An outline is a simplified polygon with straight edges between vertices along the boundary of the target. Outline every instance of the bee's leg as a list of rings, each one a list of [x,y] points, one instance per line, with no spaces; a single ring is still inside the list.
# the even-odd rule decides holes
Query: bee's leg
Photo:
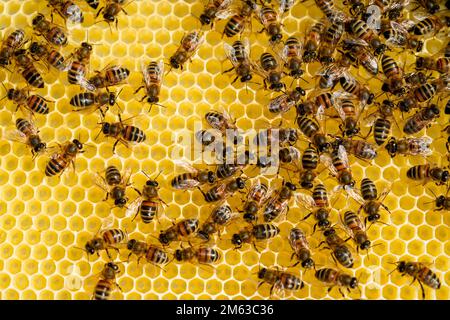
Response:
[[[338,289],[341,294],[344,299],[345,297],[345,296],[340,287],[339,289]]]
[[[111,260],[112,258],[110,254],[108,249],[106,247],[105,250],[109,259]]]
[[[260,252],[257,247],[256,244],[256,242],[253,242],[253,246],[258,253],[260,253]]]
[[[327,293],[328,293],[332,290],[334,286],[332,286],[327,289]]]
[[[100,8],[95,17],[95,19],[96,17],[97,19],[100,14],[104,9],[104,7],[103,7],[101,8]]]
[[[257,289],[263,284],[265,283],[262,281],[260,282],[259,283],[257,287]]]
[[[131,188],[136,191],[139,195],[139,196],[143,196],[142,195],[141,191],[134,187]]]
[[[130,252],[127,258],[127,263],[129,263],[131,255],[133,254]],[[139,261],[140,257],[138,260],[138,265],[139,263]]]
[[[115,154],[115,150],[117,146],[117,144],[118,144],[120,140],[119,139],[117,140],[116,141],[113,146],[112,152],[114,153],[112,154]]]
[[[231,68],[226,70],[222,72],[222,74],[230,72],[236,68],[234,66],[232,67]]]
[[[139,208],[137,208],[136,213],[131,221],[133,222],[135,220],[139,213]]]
[[[122,293],[123,291],[123,290],[117,282],[115,282],[115,284],[119,289]]]
[[[418,280],[418,281],[420,285],[422,297],[422,300],[425,300],[425,293],[424,288],[420,280]]]

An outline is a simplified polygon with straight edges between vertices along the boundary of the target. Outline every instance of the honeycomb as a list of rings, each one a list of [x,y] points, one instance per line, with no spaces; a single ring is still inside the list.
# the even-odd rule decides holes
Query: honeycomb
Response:
[[[266,107],[272,96],[253,83],[246,87],[238,82],[230,86],[232,76],[221,72],[231,66],[226,61],[222,42],[229,41],[220,35],[226,21],[218,21],[212,31],[205,29],[205,42],[183,72],[173,70],[165,76],[161,94],[162,107],[143,105],[133,92],[141,84],[140,61],[167,59],[176,49],[185,32],[201,27],[196,17],[201,14],[204,3],[198,0],[175,1],[134,0],[119,17],[118,30],[103,23],[95,24],[95,12],[83,1],[76,1],[85,14],[84,23],[69,27],[69,46],[64,49],[65,54],[87,39],[95,44],[90,70],[100,70],[109,63],[119,63],[132,71],[128,82],[117,100],[125,116],[137,116],[132,122],[145,131],[148,140],[132,148],[118,147],[115,155],[112,151],[113,140],[95,137],[99,130],[97,113],[75,113],[69,103],[70,98],[80,90],[77,86],[68,85],[65,73],[48,72],[44,75],[46,86],[37,93],[53,101],[49,115],[37,115],[35,120],[44,141],[62,143],[77,137],[90,145],[76,160],[76,171],[63,174],[60,178],[46,178],[43,171],[48,157],[42,156],[33,160],[26,146],[6,139],[6,131],[21,113],[14,114],[15,106],[3,99],[0,115],[1,132],[0,149],[0,299],[90,299],[99,273],[107,259],[106,255],[88,257],[80,248],[108,221],[111,225],[125,229],[130,237],[155,243],[159,230],[170,226],[173,220],[184,218],[198,218],[203,222],[209,215],[213,206],[207,205],[199,192],[174,192],[170,187],[170,178],[181,172],[171,159],[171,154],[179,147],[180,139],[193,136],[194,125],[210,110],[228,110],[240,129],[263,128],[279,120]],[[430,183],[425,187],[405,179],[407,167],[424,162],[424,158],[396,156],[393,160],[381,149],[373,165],[351,157],[353,174],[358,183],[364,176],[374,180],[379,190],[386,187],[391,190],[385,201],[392,214],[383,213],[382,219],[387,224],[374,224],[367,232],[376,245],[366,254],[359,254],[353,270],[346,270],[359,278],[361,292],[354,291],[346,297],[368,299],[420,299],[420,287],[396,272],[389,274],[395,267],[392,263],[402,259],[426,262],[442,281],[440,290],[425,289],[427,298],[448,300],[450,279],[449,264],[449,212],[433,211],[433,194],[445,194],[445,188]],[[256,252],[249,244],[236,251],[228,240],[239,225],[231,225],[216,243],[223,256],[214,268],[172,262],[162,269],[132,259],[127,263],[127,250],[112,255],[116,261],[123,261],[117,281],[122,289],[113,291],[112,299],[268,299],[270,285],[258,286],[257,272],[261,266],[280,266],[293,273],[298,273],[299,267],[294,268],[287,236],[291,227],[299,225],[311,236],[310,243],[315,248],[322,239],[318,231],[313,234],[312,221],[299,222],[306,213],[297,203],[292,203],[287,218],[278,224],[282,234]],[[167,204],[159,221],[145,225],[138,218],[134,221],[121,210],[104,201],[104,192],[92,183],[92,173],[101,172],[108,165],[133,169],[132,182],[139,190],[147,180],[140,170],[154,176],[160,171],[160,196]],[[32,16],[37,12],[50,14],[45,1],[1,0],[0,5],[0,25],[4,32],[23,27],[29,35]],[[309,25],[322,17],[321,11],[309,2],[296,4],[284,18],[284,34],[301,36]],[[306,286],[302,290],[286,293],[285,299],[343,299],[336,289],[327,294],[326,287],[316,283],[312,271],[302,273]],[[425,134],[433,139],[433,154],[426,161],[440,165],[448,165],[445,159],[445,138],[440,130],[448,124],[448,117],[441,116],[437,124],[425,130]],[[338,214],[348,208],[357,211],[358,205],[341,194],[335,201],[331,221],[338,222]],[[252,57],[256,58],[268,48],[266,34],[251,33]],[[328,250],[313,249],[317,266],[333,266]],[[443,47],[445,38],[429,38],[425,44],[425,50],[434,55]],[[3,84],[26,85],[17,75],[2,71],[0,75]],[[311,76],[320,68],[317,64],[308,64],[308,83],[300,83],[307,89],[312,89],[316,83]],[[336,184],[325,169],[319,177],[330,191]],[[352,70],[378,89],[379,83],[361,69]],[[283,116],[283,126],[294,126],[295,109]],[[398,55],[408,68],[415,60],[408,51]],[[242,207],[242,200],[236,197],[229,201],[236,208]],[[394,126],[393,136],[402,136],[400,130]],[[332,131],[338,124],[327,127]]]

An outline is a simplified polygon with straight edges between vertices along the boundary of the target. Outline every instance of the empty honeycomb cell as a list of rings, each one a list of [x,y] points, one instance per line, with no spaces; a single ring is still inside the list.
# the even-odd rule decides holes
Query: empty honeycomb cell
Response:
[[[412,240],[412,241],[408,243],[408,245],[407,249],[410,254],[415,256],[419,256],[423,254],[425,250],[425,244],[420,240]]]
[[[56,269],[56,267],[54,261],[47,260],[40,262],[40,272],[41,272],[45,275],[49,276],[53,275]]]
[[[41,231],[48,230],[50,226],[50,220],[48,216],[42,215],[38,215],[40,216],[36,216],[34,220],[35,223],[33,224],[36,226],[37,230]],[[55,235],[56,233],[52,231],[50,231],[46,233],[49,234]]]
[[[30,256],[31,250],[29,246],[27,245],[20,245],[20,246],[16,248],[15,253],[21,260],[25,260],[26,259]]]
[[[44,212],[48,215],[52,216],[58,213],[59,213],[59,211],[60,207],[58,202],[51,200],[43,202],[44,206],[44,208],[43,212]],[[37,206],[38,208],[40,207],[38,206]],[[44,191],[46,191],[45,189]]]
[[[48,290],[44,290],[40,292],[39,293],[38,299],[41,300],[54,300],[54,293],[52,291]]]
[[[411,240],[415,235],[415,230],[413,227],[408,225],[405,225],[400,228],[399,235],[402,240]]]
[[[13,230],[8,233],[8,241],[14,245],[16,245],[22,242],[23,238],[23,233],[17,230]]]
[[[36,244],[38,245],[33,246],[33,254],[32,254],[35,259],[40,260],[48,256],[48,251],[45,245],[41,244]]]
[[[441,253],[442,251],[442,243],[435,240],[430,240],[426,245],[426,249],[427,253],[433,256],[435,256]],[[423,244],[422,245],[423,247]]]
[[[26,242],[31,245],[35,245],[36,243],[40,242],[41,238],[41,231],[31,229],[27,231],[25,235]]]
[[[6,259],[5,260],[12,256],[13,252],[14,252],[14,248],[9,244],[4,243],[0,248],[0,252],[2,259]]]
[[[37,298],[37,296],[35,292],[31,290],[26,290],[22,292],[20,298],[22,300],[36,300]]]

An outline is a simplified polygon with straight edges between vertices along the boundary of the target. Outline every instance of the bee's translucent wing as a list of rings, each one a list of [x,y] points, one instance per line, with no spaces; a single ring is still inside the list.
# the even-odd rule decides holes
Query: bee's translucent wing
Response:
[[[224,43],[224,50],[227,57],[230,61],[234,67],[238,66],[239,64],[238,60],[236,59],[235,50],[232,46],[226,43]]]
[[[177,166],[178,166],[191,173],[196,173],[199,171],[191,165],[186,161],[182,160],[173,160],[174,164]]]
[[[93,183],[102,189],[106,192],[109,192],[109,188],[106,182],[104,177],[98,173],[92,173],[91,176]]]
[[[331,157],[327,154],[321,154],[319,160],[320,158],[320,163],[322,163],[332,174],[336,176],[337,175],[337,171],[333,164]]]
[[[113,228],[114,224],[114,217],[112,215],[108,216],[108,217],[103,219],[102,222],[100,230],[104,230]]]
[[[348,170],[350,167],[348,159],[348,156],[345,147],[342,145],[341,144],[338,148],[338,156],[340,160],[344,163],[344,165]]]
[[[125,215],[127,217],[135,217],[141,204],[143,200],[143,198],[142,197],[138,197],[129,204],[126,210]]]
[[[26,135],[17,129],[16,129],[11,128],[6,130],[5,135],[6,139],[8,139],[8,140],[22,143],[26,144],[27,143],[27,139]]]
[[[358,189],[353,188],[349,186],[345,186],[344,189],[347,193],[350,196],[356,201],[361,204],[363,204],[365,201],[361,195],[357,190]]]
[[[315,206],[315,202],[312,196],[302,193],[297,193],[296,196],[297,200],[299,201],[302,206],[311,211],[313,210]]]

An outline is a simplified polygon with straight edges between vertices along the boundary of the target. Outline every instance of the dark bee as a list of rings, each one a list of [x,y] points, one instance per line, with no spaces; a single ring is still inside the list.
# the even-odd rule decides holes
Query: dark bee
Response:
[[[268,108],[271,113],[284,113],[288,111],[293,107],[297,106],[301,99],[305,95],[305,91],[300,87],[296,87],[293,91],[288,91],[277,97],[276,97],[270,101]]]
[[[340,271],[334,269],[328,268],[323,268],[316,271],[315,276],[318,280],[328,285],[329,285],[328,292],[330,292],[334,286],[339,287],[339,291],[344,298],[345,296],[343,292],[342,293],[341,287],[346,287],[349,293],[351,288],[352,289],[358,288],[358,282],[357,278]]]
[[[432,154],[432,150],[430,148],[431,142],[432,144],[432,139],[428,137],[412,138],[404,138],[398,139],[391,137],[385,147],[391,157],[395,157],[398,153],[399,154],[406,156],[410,155],[415,156],[415,155],[428,156]]]
[[[67,142],[63,145],[59,145],[59,152],[52,155],[46,166],[45,171],[46,176],[50,177],[59,174],[61,175],[69,166],[71,163],[75,170],[75,159],[78,154],[84,152],[82,143],[76,139],[71,142]]]
[[[249,43],[247,39],[241,41],[235,41],[231,46],[225,43],[224,44],[224,49],[227,57],[230,61],[232,63],[233,67],[223,72],[226,73],[235,70],[236,76],[232,83],[232,84],[238,80],[244,83],[250,81],[252,78],[252,71],[255,70],[256,65],[250,60],[250,50]]]
[[[441,31],[443,29],[450,26],[450,18],[448,17],[447,17],[430,16],[418,22],[412,27],[410,32],[412,32],[416,35],[422,35],[422,36],[431,34],[432,33],[435,35]]]
[[[92,91],[96,89],[102,88],[106,88],[108,87],[122,84],[128,77],[130,73],[129,69],[119,66],[112,66],[100,71],[96,71],[96,75],[88,80],[89,84],[93,87],[93,90],[89,89]]]
[[[186,61],[191,59],[204,40],[202,32],[198,31],[192,31],[184,36],[181,40],[180,45],[176,52],[172,55],[170,59],[170,66],[176,69],[182,68],[180,69],[183,70],[183,65]]]
[[[327,152],[330,148],[330,144],[327,140],[326,135],[320,132],[320,126],[316,122],[305,116],[297,117],[297,123],[299,127],[301,132],[307,137],[308,137],[311,142],[317,149],[320,153]]]
[[[341,217],[343,223],[346,227],[351,237],[358,247],[356,248],[363,250],[367,250],[371,247],[371,242],[367,236],[366,229],[364,225],[359,217],[359,215],[351,211],[346,211],[342,219]]]
[[[127,1],[128,0],[107,0],[105,6],[105,7],[100,8],[96,15],[96,18],[102,13],[103,18],[105,22],[106,22],[110,25],[111,23],[115,23],[117,30],[118,22],[118,16],[120,12],[122,12],[127,15],[127,13],[124,9],[124,6]]]
[[[138,263],[143,257],[149,263],[160,267],[166,265],[170,261],[167,253],[160,247],[137,240],[131,238],[127,243],[127,248],[130,252],[128,258],[128,260],[133,253],[138,257]]]
[[[61,53],[54,49],[48,47],[41,43],[37,42],[32,42],[28,49],[30,53],[34,58],[38,58],[54,68],[60,71],[64,71],[66,68],[66,63],[64,58]]]
[[[5,67],[11,64],[11,61],[14,56],[14,52],[20,48],[25,42],[25,33],[22,29],[17,29],[8,35],[2,42],[0,50],[0,66]]]
[[[356,17],[363,13],[365,6],[363,2],[359,0],[345,0],[343,4],[349,7],[349,12],[352,16]]]
[[[120,273],[119,266],[114,263],[110,262],[105,264],[100,276],[100,278],[97,283],[94,290],[94,294],[92,298],[94,300],[108,300],[115,286],[120,289],[120,287],[116,281],[116,276]]]
[[[362,113],[360,109],[361,109],[359,105],[355,106],[352,100],[348,99],[337,99],[334,106],[342,121],[339,126],[339,128],[345,137],[352,137],[356,135],[360,132],[359,118]]]
[[[263,147],[270,146],[274,143],[278,143],[280,147],[281,146],[286,146],[295,145],[298,139],[298,134],[296,129],[290,128],[282,128],[278,129],[272,128],[267,129],[261,130],[255,138],[255,142],[259,147]]]
[[[15,60],[19,68],[18,68],[20,73],[29,85],[38,88],[44,88],[44,81],[41,75],[38,71],[34,65],[32,60],[26,53],[26,49],[19,49],[14,52]]]
[[[435,203],[435,211],[442,211],[442,210],[446,211],[450,211],[450,198],[448,195],[448,190],[446,195],[444,195],[436,196],[433,191],[433,194],[435,198],[433,202]]]
[[[245,188],[245,180],[241,178],[237,178],[228,182],[219,184],[215,186],[209,190],[205,193],[202,191],[204,197],[206,202],[215,202],[224,200],[229,197],[233,195],[236,191],[241,190]]]
[[[429,57],[416,57],[416,69],[420,70],[424,69],[437,71],[440,73],[444,74],[448,74],[450,71],[450,57],[441,57],[437,59]]]
[[[173,224],[173,226],[165,230],[161,230],[159,237],[159,241],[164,245],[167,245],[174,241],[180,241],[190,236],[196,232],[198,228],[198,219],[183,219],[178,222]]]
[[[252,14],[257,10],[257,4],[252,0],[242,0],[242,6],[236,12],[229,20],[226,25],[223,32],[227,37],[232,37],[243,32],[245,28],[251,24],[251,20]]]
[[[352,154],[358,158],[364,160],[374,160],[377,156],[377,152],[374,146],[364,140],[358,140],[336,137],[333,145],[336,147],[340,145],[344,146],[347,153]]]
[[[289,182],[283,182],[282,187],[278,190],[274,192],[274,193],[268,201],[265,207],[264,206],[263,217],[265,222],[269,222],[288,212],[289,208],[289,203],[294,195],[294,191],[298,188],[293,184]]]
[[[22,118],[18,118],[15,124],[18,131],[14,131],[14,135],[11,136],[11,140],[16,140],[25,144],[30,147],[33,158],[35,158],[39,154],[46,150],[46,143],[42,142],[42,141],[39,135],[39,131],[31,120],[30,121]]]
[[[297,228],[294,228],[290,231],[288,239],[291,247],[294,251],[291,257],[291,260],[295,255],[298,260],[293,266],[295,266],[301,263],[302,267],[306,269],[312,268],[315,265],[313,260],[311,257],[311,252],[309,244],[306,235],[302,230]]]
[[[285,62],[285,66],[289,71],[289,75],[295,79],[299,78],[303,75],[304,71],[301,69],[302,65],[302,45],[300,41],[297,37],[291,36],[285,42],[285,44],[282,50],[281,56]]]
[[[210,170],[199,170],[193,167],[186,163],[180,162],[177,163],[188,171],[188,172],[179,175],[173,178],[171,182],[171,186],[175,189],[180,190],[186,190],[201,186],[207,183],[212,185],[216,181],[216,177],[214,172]]]
[[[86,2],[91,8],[96,9],[97,9],[100,1],[98,0],[85,0]]]
[[[248,164],[250,159],[250,154],[247,150],[244,154],[241,154],[237,156],[237,158],[235,162],[231,162],[227,159],[223,159],[223,163],[217,165],[217,168],[215,174],[217,178],[223,180],[229,178],[233,176],[237,173],[242,171]],[[217,188],[220,189],[222,188]]]
[[[113,92],[100,92],[96,93],[90,92],[84,92],[75,95],[70,99],[70,104],[75,107],[75,111],[84,111],[89,109],[93,107],[97,110],[104,116],[111,106],[117,104],[117,95]],[[104,106],[106,106],[106,110],[102,110]]]
[[[357,39],[344,39],[343,41],[342,48],[346,51],[345,55],[357,68],[360,63],[364,67],[366,71],[373,75],[377,75],[379,70],[378,65],[378,61],[367,48],[366,44],[364,42]]]
[[[314,232],[317,226],[321,228],[326,228],[330,226],[329,215],[330,208],[329,207],[329,202],[327,192],[325,186],[322,184],[317,184],[313,190],[312,196],[308,195],[302,193],[298,194],[298,198],[301,205],[311,212],[301,220],[306,220],[313,214],[317,222],[314,226]]]
[[[413,50],[416,52],[422,51],[424,43],[415,36],[409,34],[407,29],[401,24],[397,22],[393,21],[382,22],[381,28],[381,32],[385,38],[387,44],[393,46]]]
[[[375,96],[368,88],[357,81],[354,77],[347,73],[344,73],[344,76],[340,78],[340,83],[343,89],[347,92],[357,97],[363,106],[372,104],[373,100],[374,100]]]
[[[114,166],[107,166],[104,177],[102,175],[98,174],[95,175],[95,181],[98,186],[102,189],[107,192],[106,196],[105,201],[110,197],[114,200],[114,205],[120,208],[124,208],[128,200],[126,196],[126,189],[129,185],[129,181],[131,176],[129,169],[123,174]]]
[[[323,92],[315,96],[313,95],[309,95],[307,100],[297,105],[297,114],[301,116],[310,115],[315,116],[319,118],[323,118],[325,110],[332,108],[336,101],[336,94],[329,92]]]
[[[245,202],[243,213],[244,212],[243,219],[250,223],[253,223],[257,221],[257,213],[261,208],[263,204],[267,201],[269,193],[268,187],[266,184],[258,182],[252,186],[247,196],[246,204]]]
[[[328,20],[332,23],[336,21],[340,20],[344,17],[344,13],[335,7],[333,0],[315,0],[315,3],[317,7],[321,10]]]
[[[391,131],[391,123],[390,118],[393,118],[395,120],[393,113],[395,106],[393,102],[386,99],[380,104],[376,103],[377,107],[377,111],[369,116],[369,120],[368,125],[371,125],[371,131],[373,130],[374,134],[373,134],[376,144],[380,146],[385,142],[389,135]]]
[[[301,157],[302,169],[300,173],[300,187],[307,189],[312,189],[314,180],[318,174],[314,171],[317,169],[319,156],[314,148],[309,147],[305,149]]]
[[[278,227],[272,224],[258,224],[251,227],[247,227],[241,230],[237,233],[233,235],[231,241],[233,245],[237,248],[241,248],[244,243],[253,243],[255,250],[259,252],[256,246],[256,241],[267,240],[273,238],[278,235],[280,231]]]
[[[282,66],[272,54],[266,52],[261,55],[260,59],[260,63],[258,67],[258,72],[264,79],[264,85],[265,89],[269,88],[275,91],[280,91],[286,87],[284,83],[281,82],[282,76],[283,78]]]
[[[290,147],[285,147],[280,149],[279,152],[279,158],[282,163],[296,163],[300,160],[301,156],[301,153],[299,149],[293,146],[288,146]]]
[[[102,126],[101,131],[106,137],[111,137],[116,139],[112,150],[114,154],[116,147],[119,142],[128,147],[130,142],[136,143],[140,143],[145,141],[146,137],[145,133],[139,128],[134,126],[128,125],[125,123],[131,118],[124,120],[121,119],[121,115],[119,113],[118,117],[120,122],[111,123],[107,122],[101,122]]]
[[[267,283],[271,285],[270,294],[271,297],[275,289],[277,293],[278,292],[284,292],[284,290],[298,290],[303,288],[304,284],[302,280],[298,277],[290,273],[284,272],[277,269],[272,269],[262,268],[258,273],[258,277],[262,282],[260,283]]]
[[[382,43],[380,38],[378,36],[364,21],[355,19],[349,23],[349,30],[350,34],[356,38],[367,42],[374,51],[375,55],[379,55],[383,54],[386,49],[386,45]]]
[[[158,104],[160,91],[164,72],[164,64],[162,60],[158,62],[152,61],[146,67],[143,63],[141,67],[141,73],[142,71],[144,85],[138,88],[134,93],[136,93],[145,88],[145,95],[140,101],[146,100],[151,106],[154,104]]]
[[[332,89],[336,86],[340,79],[348,70],[351,65],[351,61],[344,55],[337,61],[333,62],[334,59],[329,60],[330,64],[326,65],[317,75],[319,76],[319,85],[320,89]]]
[[[401,16],[404,9],[409,4],[410,0],[374,0],[374,4],[380,8],[382,16],[387,17],[391,20],[396,20]]]
[[[343,266],[347,268],[352,268],[354,263],[354,259],[350,250],[347,246],[345,241],[338,235],[337,236],[336,230],[332,227],[324,229],[323,234],[325,238],[325,241],[323,241],[318,245],[320,246],[324,243],[328,244],[328,249],[332,250],[332,258]]]
[[[212,264],[218,261],[221,257],[220,252],[216,249],[208,247],[200,247],[196,249],[190,247],[183,249],[177,249],[174,255],[175,259],[179,262],[189,262],[194,263],[196,262],[200,264]]]
[[[84,20],[83,14],[79,6],[75,4],[75,3],[71,1],[61,0],[48,0],[48,6],[52,7],[53,11],[56,11],[64,20],[68,20],[72,23],[82,23]]]
[[[205,241],[209,241],[212,234],[218,232],[220,238],[220,229],[227,225],[231,221],[233,217],[233,213],[231,207],[227,205],[221,205],[214,208],[211,214],[205,222],[201,225],[197,234],[199,238]]]
[[[431,180],[434,181],[438,185],[442,185],[447,183],[450,177],[450,172],[439,167],[433,167],[429,164],[424,165],[417,165],[412,167],[407,170],[407,177],[413,180],[422,180],[424,184]]]
[[[38,35],[42,36],[51,44],[55,46],[59,47],[67,45],[68,40],[66,35],[64,29],[57,25],[47,20],[44,15],[39,13],[33,18],[32,22],[32,26],[35,31]]]
[[[332,175],[336,177],[342,187],[343,188],[348,191],[354,186],[355,182],[353,178],[348,160],[347,153],[345,147],[341,144],[337,144],[332,150],[331,155],[323,154],[320,157],[320,162],[324,164],[330,171]]]
[[[69,59],[74,59],[71,61],[67,76],[68,78],[68,82],[72,84],[78,84],[85,88],[89,90],[94,91],[95,89],[90,82],[86,79],[87,69],[90,59],[93,50],[92,45],[86,42],[82,42],[81,46],[76,49],[70,56]],[[97,81],[95,84],[98,85]]]
[[[418,281],[421,288],[422,295],[422,299],[425,299],[425,292],[423,287],[423,283],[424,284],[431,288],[436,289],[440,289],[441,285],[440,281],[437,275],[424,264],[419,262],[414,262],[400,261],[396,263],[396,270],[400,272],[403,275],[401,276],[408,275],[414,278],[413,282]]]
[[[205,5],[203,12],[200,16],[199,19],[202,25],[211,25],[215,22],[214,21],[216,18],[223,19],[226,17],[229,8],[232,2],[232,0],[209,0],[207,5]]]
[[[127,234],[123,231],[119,229],[106,229],[100,231],[90,240],[85,244],[85,249],[88,255],[92,255],[96,252],[98,256],[100,251],[105,250],[109,257],[109,249],[113,249],[118,251],[117,245],[121,244],[126,243],[127,239]]]
[[[324,21],[319,21],[312,26],[306,33],[304,43],[303,61],[309,63],[316,59],[318,50],[321,42],[322,34],[325,29],[325,25]]]
[[[321,44],[318,51],[318,60],[322,63],[328,64],[334,61],[333,55],[335,51],[336,47],[344,33],[344,25],[340,22],[334,22],[327,27],[324,31],[321,38]]]
[[[282,40],[281,28],[280,15],[271,7],[267,6],[263,6],[263,7],[259,9],[258,16],[260,22],[263,26],[263,28],[260,32],[265,31],[270,38],[270,42],[273,44],[277,43]]]
[[[406,91],[404,83],[404,75],[402,70],[398,66],[394,59],[390,57],[385,54],[382,58],[382,68],[387,80],[382,87],[382,91],[389,92],[398,96],[405,95]]]
[[[32,113],[45,114],[49,114],[49,108],[47,102],[50,101],[38,95],[29,95],[29,92],[27,88],[23,88],[21,89],[9,89],[7,92],[7,98],[17,104],[17,108],[23,107]]]
[[[407,134],[414,134],[419,132],[433,121],[439,117],[439,109],[436,104],[431,104],[429,107],[425,107],[421,109],[407,119],[403,128],[403,132]]]

